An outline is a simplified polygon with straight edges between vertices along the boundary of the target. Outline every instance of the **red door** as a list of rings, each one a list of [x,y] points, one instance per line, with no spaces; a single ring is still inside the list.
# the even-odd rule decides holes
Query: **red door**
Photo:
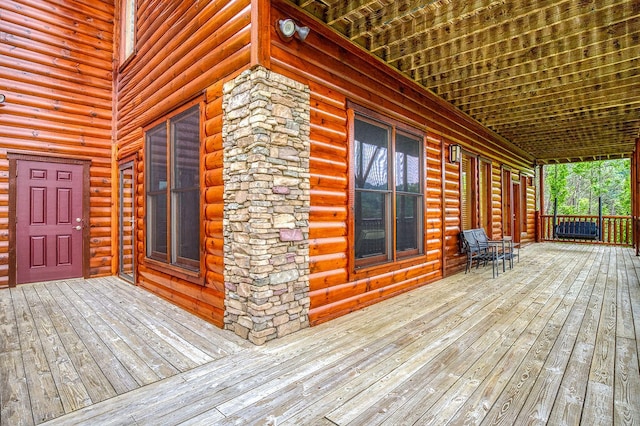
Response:
[[[83,276],[83,166],[79,164],[51,163],[19,160],[17,164],[16,197],[16,279],[17,283],[23,283],[79,277]]]

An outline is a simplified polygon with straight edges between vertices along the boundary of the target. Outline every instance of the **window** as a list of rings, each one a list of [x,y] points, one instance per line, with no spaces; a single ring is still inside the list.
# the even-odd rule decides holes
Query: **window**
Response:
[[[462,230],[465,230],[482,227],[490,234],[492,230],[492,194],[491,163],[485,160],[480,159],[474,156],[463,153],[461,163],[460,189],[461,203],[461,224]]]
[[[147,257],[170,264],[198,271],[200,262],[200,193],[199,189],[200,175],[200,115],[199,106],[197,105],[155,126],[146,132],[146,195]]]
[[[461,161],[461,220],[462,230],[466,230],[473,229],[477,221],[475,213],[475,193],[476,181],[474,171],[475,159],[463,153]]]
[[[122,64],[135,52],[135,35],[136,13],[136,0],[121,0],[121,35],[120,58]]]
[[[521,210],[520,214],[521,224],[521,228],[520,226],[521,233],[527,233],[527,198],[528,178],[525,176],[521,176],[521,195],[522,199],[520,205]]]
[[[489,162],[480,160],[478,163],[478,180],[479,212],[479,227],[483,227],[490,236],[492,232],[492,220],[491,215],[492,211],[491,206],[491,198],[492,194],[491,187],[491,165]]]
[[[512,222],[514,215],[513,211],[512,198],[513,197],[511,180],[512,179],[510,170],[503,170],[502,175],[502,211],[503,231],[502,229],[503,236],[512,236],[512,229],[513,225]]]
[[[353,143],[354,161],[354,226],[356,267],[391,261],[423,252],[423,173],[422,138],[405,129],[357,114],[354,121],[354,139]]]

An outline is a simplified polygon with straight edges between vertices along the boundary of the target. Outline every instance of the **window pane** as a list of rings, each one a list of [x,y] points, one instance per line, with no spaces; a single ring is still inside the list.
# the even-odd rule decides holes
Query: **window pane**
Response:
[[[355,227],[356,243],[355,256],[357,259],[377,255],[385,255],[387,252],[386,221],[386,217],[385,213],[386,209],[385,194],[376,192],[356,191],[355,196]]]
[[[166,191],[147,196],[148,209],[147,222],[147,241],[148,245],[146,254],[150,257],[155,254],[167,254],[167,200]],[[163,258],[162,260],[166,261],[169,259]]]
[[[508,170],[503,170],[502,177],[502,200],[503,218],[502,216],[503,224],[503,235],[508,236],[512,235],[512,204],[511,197],[512,199],[511,186],[511,172]]]
[[[167,190],[167,140],[166,123],[162,123],[147,133],[148,159],[148,172],[147,191],[151,192],[161,190]]]
[[[171,121],[172,125],[174,170],[173,183],[173,188],[197,188],[199,185],[199,162],[200,140],[199,111],[197,107],[188,110]]]
[[[167,146],[167,140],[166,123],[162,123],[147,133],[147,153],[148,157],[147,166],[147,255],[156,257],[160,254],[168,254],[167,239]],[[166,257],[159,259],[166,261]]]
[[[472,214],[473,216],[472,205],[473,196],[472,179],[472,163],[469,157],[463,154],[461,168],[461,208],[462,230],[468,230],[473,228],[473,221]]]
[[[420,176],[420,157],[421,145],[419,140],[398,133],[396,140],[396,153],[395,157],[396,165],[396,190],[402,192],[421,193]]]
[[[197,106],[188,110],[171,120],[173,141],[172,212],[173,218],[172,223],[173,227],[173,263],[181,263],[182,259],[199,260],[200,234],[199,172],[200,168],[199,160],[200,140],[199,110]]]
[[[135,34],[136,12],[135,0],[123,0],[122,39],[122,59],[125,60],[134,53],[135,45]]]
[[[487,232],[491,233],[490,220],[491,204],[490,171],[490,164],[481,161],[479,164],[478,183],[479,199],[479,216],[480,226],[484,228]]]
[[[200,232],[199,201],[199,191],[197,190],[182,191],[174,193],[174,236],[176,248],[173,250],[174,256],[173,263],[181,263],[181,259],[188,259],[198,261],[200,257],[199,250]]]
[[[382,190],[388,190],[388,150],[389,132],[386,127],[382,127],[363,121],[356,119],[355,124],[355,182],[356,188]]]
[[[420,218],[421,220],[420,207],[421,197],[412,195],[396,195],[396,251],[414,250],[419,249],[420,233]]]

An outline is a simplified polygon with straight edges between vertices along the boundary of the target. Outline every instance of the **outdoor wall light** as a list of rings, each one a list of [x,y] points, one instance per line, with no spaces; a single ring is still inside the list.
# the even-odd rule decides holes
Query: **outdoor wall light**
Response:
[[[278,21],[277,29],[279,34],[286,40],[290,40],[293,36],[297,34],[298,39],[304,42],[310,31],[309,27],[302,27],[296,24],[294,20],[290,18],[286,18]]]
[[[0,94],[0,104],[4,103],[6,99],[5,95],[4,94]]]
[[[449,145],[449,159],[450,163],[458,163],[460,162],[461,154],[461,150],[460,145],[459,145],[451,144],[453,145]]]

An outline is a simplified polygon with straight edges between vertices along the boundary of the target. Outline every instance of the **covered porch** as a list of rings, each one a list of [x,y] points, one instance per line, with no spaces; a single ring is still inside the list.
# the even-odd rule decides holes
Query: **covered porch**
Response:
[[[308,424],[357,425],[522,423],[551,424],[636,423],[640,421],[640,377],[638,358],[640,327],[640,260],[631,248],[581,244],[542,243],[525,246],[515,267],[492,280],[490,267],[461,273],[323,324],[268,343],[261,347],[253,346],[182,311],[148,293],[113,278],[42,283],[0,291],[0,354],[1,424],[173,424]]]

